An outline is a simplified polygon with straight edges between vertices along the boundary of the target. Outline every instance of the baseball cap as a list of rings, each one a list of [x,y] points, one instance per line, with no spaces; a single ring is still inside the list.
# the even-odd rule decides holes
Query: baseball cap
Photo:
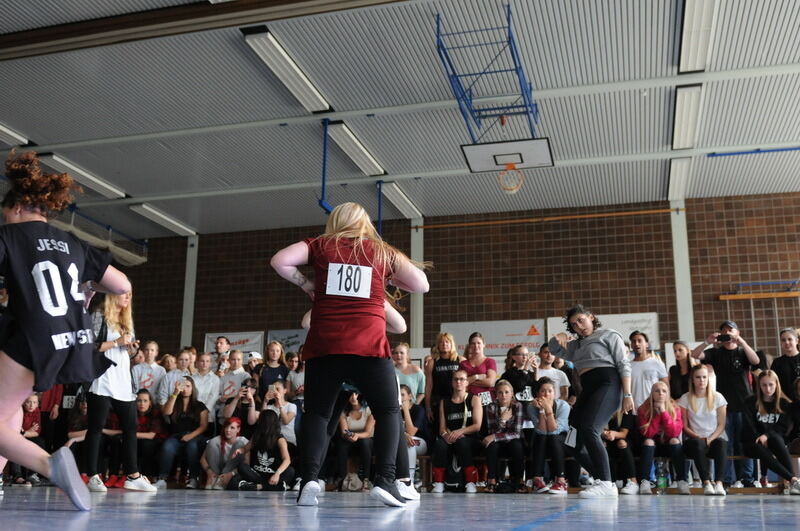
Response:
[[[720,326],[719,329],[721,330],[726,327],[733,329],[738,329],[738,325],[734,322],[729,320],[725,320]]]

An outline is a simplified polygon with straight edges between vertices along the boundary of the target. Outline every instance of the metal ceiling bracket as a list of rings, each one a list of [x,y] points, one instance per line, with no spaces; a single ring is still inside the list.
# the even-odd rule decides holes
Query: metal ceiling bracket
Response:
[[[323,130],[323,150],[322,165],[321,188],[321,194],[318,203],[321,208],[328,214],[332,213],[333,207],[328,202],[326,198],[326,185],[328,169],[328,128],[330,120],[326,118],[322,120]]]

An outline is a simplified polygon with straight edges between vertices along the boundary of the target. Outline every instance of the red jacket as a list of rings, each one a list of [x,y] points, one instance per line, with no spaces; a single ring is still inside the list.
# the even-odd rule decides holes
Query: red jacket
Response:
[[[653,416],[652,420],[646,428],[644,427],[648,420],[649,414],[647,410],[648,403],[644,403],[638,410],[638,423],[640,431],[645,438],[653,439],[658,438],[662,439],[679,438],[683,430],[682,413],[679,407],[675,407],[675,416],[671,417],[666,411]],[[658,437],[659,433],[663,436]]]

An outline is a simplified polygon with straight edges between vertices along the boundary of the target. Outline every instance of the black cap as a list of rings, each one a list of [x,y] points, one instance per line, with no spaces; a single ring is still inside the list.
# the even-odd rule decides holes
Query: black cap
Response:
[[[733,329],[737,329],[738,331],[738,325],[734,322],[729,320],[725,320],[720,326],[719,329],[721,330],[726,327]]]

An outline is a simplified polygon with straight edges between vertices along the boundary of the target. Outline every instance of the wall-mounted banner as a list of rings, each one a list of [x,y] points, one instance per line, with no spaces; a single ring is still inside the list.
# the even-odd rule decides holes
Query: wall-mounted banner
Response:
[[[650,348],[657,350],[661,348],[659,333],[659,322],[657,313],[652,312],[650,313],[610,314],[598,314],[597,316],[601,323],[603,328],[615,330],[620,333],[625,341],[627,341],[630,333],[636,330],[643,332],[647,335],[650,341]],[[547,337],[548,339],[557,333],[565,331],[566,327],[563,321],[563,317],[549,317],[547,320]]]
[[[206,333],[204,344],[204,352],[214,352],[216,338],[223,335],[229,339],[231,346],[231,350],[240,350],[246,353],[253,351],[263,353],[264,343],[264,331],[255,331],[253,332],[222,332]]]
[[[307,330],[301,328],[299,329],[273,330],[268,331],[267,343],[268,343],[274,340],[280,342],[284,347],[285,352],[293,351],[297,352],[300,346],[305,342],[307,334]]]
[[[477,331],[483,335],[485,342],[485,354],[490,357],[505,359],[508,349],[519,344],[526,346],[533,354],[538,350],[545,338],[544,319],[449,323],[441,323],[440,331],[450,333],[454,336],[459,354],[463,355],[470,334]],[[502,373],[502,367],[498,367],[498,371]]]

